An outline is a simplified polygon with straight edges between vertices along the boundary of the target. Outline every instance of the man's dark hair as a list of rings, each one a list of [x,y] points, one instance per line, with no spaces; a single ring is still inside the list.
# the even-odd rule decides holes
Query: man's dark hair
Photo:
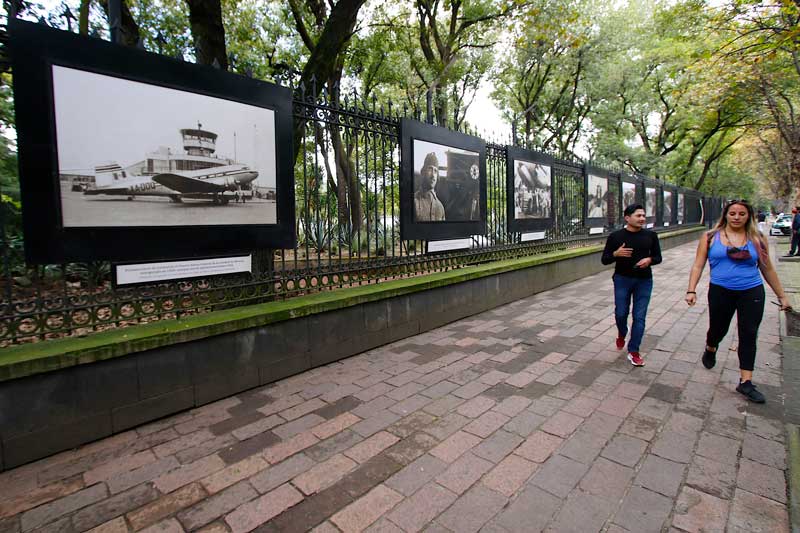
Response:
[[[623,212],[624,216],[630,216],[637,210],[642,209],[640,210],[645,210],[644,206],[640,204],[633,204],[626,207]]]

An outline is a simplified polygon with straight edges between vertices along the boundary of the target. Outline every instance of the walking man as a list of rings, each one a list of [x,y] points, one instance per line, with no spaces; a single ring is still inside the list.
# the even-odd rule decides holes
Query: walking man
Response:
[[[632,303],[633,319],[630,338],[628,342],[628,360],[635,366],[644,366],[644,361],[639,351],[645,328],[646,315],[653,286],[651,266],[661,263],[662,259],[658,235],[654,232],[644,228],[646,221],[645,208],[640,204],[634,204],[625,208],[624,213],[625,226],[609,235],[601,260],[605,266],[615,262],[615,269],[613,277],[615,308],[615,318],[618,331],[616,348],[623,349],[628,331],[628,317]]]
[[[791,241],[789,253],[784,257],[789,257],[795,255],[800,255],[800,208],[796,207],[791,210],[793,216],[791,226]]]

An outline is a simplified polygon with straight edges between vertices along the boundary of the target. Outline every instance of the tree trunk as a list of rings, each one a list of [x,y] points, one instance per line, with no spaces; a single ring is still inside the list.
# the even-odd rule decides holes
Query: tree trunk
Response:
[[[216,62],[222,70],[228,70],[228,64],[225,39],[225,29],[222,21],[221,0],[186,0],[189,7],[189,17],[194,43],[197,64],[212,65]]]
[[[357,19],[358,12],[366,0],[339,0],[333,7],[313,50],[303,69],[300,81],[306,87],[306,97],[316,98],[323,87],[322,80],[329,80],[334,76],[341,54],[345,49],[352,35]],[[297,161],[305,125],[305,121],[300,120],[295,122],[294,137],[294,161]],[[318,83],[312,83],[313,78]]]
[[[119,28],[120,44],[127,46],[135,47],[139,43],[140,37],[139,27],[133,17],[125,0],[121,0],[121,19]],[[109,11],[108,0],[98,0],[107,17],[109,17]],[[88,4],[87,6],[87,18],[88,16]],[[112,24],[115,21],[108,21]]]
[[[81,0],[79,11],[79,35],[88,35],[89,15],[91,0]]]

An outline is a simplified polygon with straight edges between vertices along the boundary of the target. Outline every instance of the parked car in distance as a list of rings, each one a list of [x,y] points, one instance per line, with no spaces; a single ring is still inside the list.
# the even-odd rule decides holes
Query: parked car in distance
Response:
[[[782,236],[791,234],[791,230],[792,216],[788,214],[783,214],[778,216],[774,223],[770,226],[770,236]]]

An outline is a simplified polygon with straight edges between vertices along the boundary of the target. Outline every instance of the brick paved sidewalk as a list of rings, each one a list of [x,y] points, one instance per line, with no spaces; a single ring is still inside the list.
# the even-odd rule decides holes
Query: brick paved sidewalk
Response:
[[[701,304],[689,310],[682,299],[695,245],[665,251],[663,264],[658,266],[643,350],[648,366],[633,369],[615,345],[610,271],[496,309],[424,334],[154,423],[0,475],[0,532],[245,531],[385,532],[622,531],[788,531],[777,307],[768,305],[761,331],[755,379],[769,399],[765,406],[748,405],[734,390],[739,365],[729,336],[720,348],[718,367],[708,372],[699,362],[707,320],[704,301],[707,273],[698,291]]]

